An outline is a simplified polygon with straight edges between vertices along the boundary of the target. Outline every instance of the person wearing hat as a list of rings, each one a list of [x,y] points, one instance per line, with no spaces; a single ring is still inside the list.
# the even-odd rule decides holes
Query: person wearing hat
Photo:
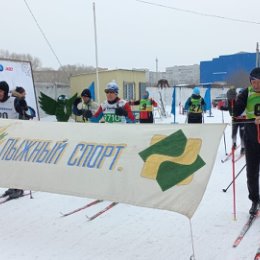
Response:
[[[27,103],[25,99],[26,97],[26,92],[24,88],[20,86],[17,86],[15,90],[12,91],[12,96],[14,96],[15,97],[14,104],[16,112],[19,114],[19,119],[24,120],[29,120],[36,116],[34,109],[27,105]]]
[[[97,111],[93,116],[91,119],[92,122],[98,122],[103,118],[105,122],[110,123],[131,123],[135,122],[135,118],[133,114],[130,106],[128,102],[118,97],[119,88],[116,82],[114,81],[108,83],[105,89],[106,96],[106,100],[100,105]]]
[[[18,119],[19,117],[19,115],[16,111],[14,103],[15,99],[15,97],[9,95],[9,86],[7,82],[5,81],[1,81],[0,84],[0,118],[11,119]],[[9,196],[10,199],[15,199],[22,196],[23,194],[23,190],[19,189],[10,188],[4,192],[1,197],[5,197]]]
[[[184,108],[188,113],[187,117],[188,121],[188,123],[202,123],[203,119],[203,112],[207,111],[206,110],[206,104],[204,100],[200,95],[200,91],[199,87],[194,87],[192,93],[191,97],[188,98],[185,104]]]
[[[139,122],[142,123],[154,123],[153,111],[153,107],[157,107],[158,105],[156,101],[154,99],[150,98],[149,97],[149,92],[146,90],[142,96],[142,99],[134,101],[130,101],[129,104],[132,105],[139,105],[139,112],[140,110],[139,118]]]
[[[233,96],[234,103],[233,114],[234,119],[239,116],[245,111],[246,118],[244,138],[245,146],[246,172],[247,170],[247,186],[249,195],[248,196],[252,203],[252,204],[249,210],[249,215],[256,215],[259,208],[259,176],[260,154],[260,68],[258,67],[253,69],[250,73],[249,78],[250,84],[246,89],[245,87],[237,97]]]
[[[18,115],[19,116],[15,109],[14,103],[15,97],[10,96],[9,93],[9,86],[7,82],[5,81],[1,81],[0,84],[0,118],[13,119],[18,119]]]
[[[232,148],[235,149],[237,148],[237,137],[238,131],[239,129],[239,133],[241,145],[240,154],[245,154],[244,135],[244,125],[243,120],[245,119],[245,115],[244,114],[240,116],[235,118],[231,118],[233,119],[232,124],[232,131],[231,135],[232,141]],[[229,111],[230,116],[234,115],[233,114],[233,108],[234,104],[233,103],[237,96],[237,93],[235,87],[231,86],[227,92],[227,100],[226,105],[222,105],[219,109],[223,111]]]
[[[81,94],[81,97],[76,98],[73,105],[73,113],[76,117],[75,121],[78,122],[88,122],[89,120],[96,111],[98,107],[98,104],[91,99],[91,93],[89,89],[84,89]]]

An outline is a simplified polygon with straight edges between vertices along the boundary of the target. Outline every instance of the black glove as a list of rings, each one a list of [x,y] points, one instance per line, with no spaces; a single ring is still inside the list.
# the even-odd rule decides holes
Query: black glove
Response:
[[[72,110],[73,114],[75,114],[77,116],[81,116],[83,113],[82,109],[79,109],[77,108],[78,104],[82,102],[82,99],[79,97],[78,97],[74,100],[73,104],[73,108]]]
[[[76,106],[81,102],[82,102],[82,99],[79,97],[77,97],[74,101],[73,105]]]
[[[88,119],[92,117],[93,115],[91,111],[90,110],[86,110],[83,112],[83,116],[82,114],[83,118],[84,118]]]
[[[235,100],[237,95],[236,90],[235,88],[232,88],[228,90],[227,93],[227,99],[231,101],[231,100]]]
[[[146,104],[143,104],[142,106],[142,110],[146,110]]]
[[[115,110],[115,115],[120,116],[128,116],[128,113],[125,109],[121,107],[117,107]]]

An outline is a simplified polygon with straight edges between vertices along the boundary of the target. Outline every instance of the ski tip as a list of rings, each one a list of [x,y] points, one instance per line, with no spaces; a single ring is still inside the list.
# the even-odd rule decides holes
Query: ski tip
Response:
[[[87,215],[86,214],[87,221],[91,221],[91,218]]]
[[[223,193],[224,192],[228,191],[226,189],[222,189]]]
[[[191,255],[189,259],[190,260],[195,260],[195,259],[194,255]]]

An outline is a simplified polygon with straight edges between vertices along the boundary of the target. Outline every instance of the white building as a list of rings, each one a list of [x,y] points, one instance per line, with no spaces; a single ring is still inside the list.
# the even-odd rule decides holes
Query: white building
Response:
[[[200,75],[200,66],[197,64],[193,64],[195,65],[179,66],[167,67],[166,70],[166,78],[168,81],[170,85],[185,84],[197,84],[199,83]]]

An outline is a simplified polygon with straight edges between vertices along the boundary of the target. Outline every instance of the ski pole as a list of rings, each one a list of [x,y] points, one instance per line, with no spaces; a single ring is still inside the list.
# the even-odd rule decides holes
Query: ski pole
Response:
[[[233,189],[233,210],[234,220],[236,220],[236,192],[235,177],[235,149],[233,145],[232,150],[232,175],[233,181],[232,185]]]
[[[227,156],[227,150],[226,143],[225,132],[224,130],[223,137],[224,143],[225,153]],[[224,123],[224,119],[223,110],[222,111],[222,123]]]
[[[234,181],[233,179],[228,186],[224,189],[221,190],[224,192],[226,192],[233,183]],[[237,174],[235,177],[235,179],[239,176],[246,166],[246,163]]]
[[[30,189],[30,199],[33,199],[32,192]]]

